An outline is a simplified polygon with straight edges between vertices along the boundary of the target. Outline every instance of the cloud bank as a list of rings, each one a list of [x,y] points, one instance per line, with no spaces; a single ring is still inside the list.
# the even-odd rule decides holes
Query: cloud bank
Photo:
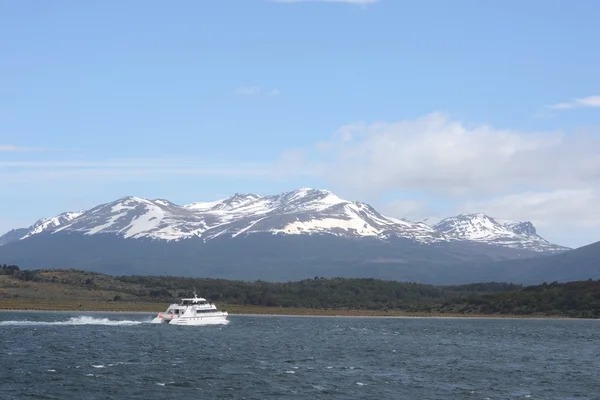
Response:
[[[358,123],[342,126],[329,140],[318,143],[312,149],[304,151],[304,163],[315,171],[326,181],[361,198],[395,192],[420,193],[421,197],[451,205],[451,212],[486,212],[495,217],[533,221],[540,226],[575,226],[600,228],[600,212],[596,210],[600,199],[600,156],[600,141],[596,135],[575,135],[558,132],[524,132],[497,128],[487,125],[472,125],[452,119],[442,114],[434,113],[417,119],[390,123]],[[411,216],[416,219],[423,219],[425,210],[431,209],[427,201],[396,201],[384,206],[399,217]]]
[[[600,107],[600,96],[589,96],[587,97],[575,99],[569,102],[559,103],[549,107],[556,110],[564,110],[577,108],[594,107]]]
[[[297,182],[310,187],[315,181],[347,198],[369,202],[388,215],[432,222],[462,212],[485,212],[494,217],[530,221],[552,235],[547,237],[561,244],[572,245],[573,232],[583,235],[575,245],[600,239],[600,213],[597,206],[600,202],[600,135],[559,132],[526,132],[479,124],[470,124],[439,113],[433,113],[415,119],[395,122],[355,123],[342,126],[328,139],[300,149],[287,149],[278,158],[258,163],[250,163],[242,161],[216,162],[189,157],[78,160],[62,155],[60,159],[35,159],[30,156],[0,160],[0,185],[15,190],[23,185],[60,183],[59,187],[76,190],[78,184],[94,185],[98,182],[163,182],[177,178],[198,182],[194,177],[213,178],[234,182]],[[11,146],[3,151],[14,151],[19,146]]]
[[[469,125],[452,120],[441,114],[434,113],[415,120],[392,123],[357,123],[341,127],[330,140],[317,144],[312,160],[320,165],[320,172],[330,180],[359,189],[382,192],[391,189],[414,189],[430,193],[454,197],[462,197],[503,193],[521,188],[534,189],[557,189],[567,187],[583,187],[596,182],[600,176],[600,143],[596,137],[566,135],[560,132],[522,132],[495,128],[488,125]]]

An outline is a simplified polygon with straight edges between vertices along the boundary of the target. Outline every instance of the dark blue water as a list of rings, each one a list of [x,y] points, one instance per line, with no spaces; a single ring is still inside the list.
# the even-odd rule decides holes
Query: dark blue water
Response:
[[[149,315],[1,312],[0,320],[0,399],[287,399],[596,399],[600,397],[600,321],[447,319],[415,319],[272,317],[232,316],[227,326],[185,327],[149,324]]]

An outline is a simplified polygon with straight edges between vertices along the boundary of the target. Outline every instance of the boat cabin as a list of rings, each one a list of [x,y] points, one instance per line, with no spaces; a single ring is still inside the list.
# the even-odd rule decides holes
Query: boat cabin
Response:
[[[208,304],[207,300],[203,298],[199,298],[195,297],[196,298],[192,298],[182,299],[179,305],[183,306],[198,305],[206,305]]]
[[[220,323],[226,320],[228,314],[225,310],[219,311],[214,303],[210,303],[205,299],[197,296],[194,291],[194,298],[184,298],[178,303],[174,303],[169,306],[165,313],[160,313],[155,320],[162,323],[168,323],[178,325],[201,325],[207,323]]]
[[[193,298],[182,298],[179,304],[174,303],[170,305],[166,312],[171,313],[177,315],[190,314],[196,314],[213,312],[217,311],[216,307],[213,303],[209,303],[205,298],[197,297],[195,292]]]

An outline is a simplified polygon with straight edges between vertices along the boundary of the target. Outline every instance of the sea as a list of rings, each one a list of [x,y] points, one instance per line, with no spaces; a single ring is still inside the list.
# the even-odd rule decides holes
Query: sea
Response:
[[[390,399],[600,399],[600,320],[433,318],[230,316],[228,325],[186,327],[152,324],[149,314],[38,312],[0,312],[0,399]]]

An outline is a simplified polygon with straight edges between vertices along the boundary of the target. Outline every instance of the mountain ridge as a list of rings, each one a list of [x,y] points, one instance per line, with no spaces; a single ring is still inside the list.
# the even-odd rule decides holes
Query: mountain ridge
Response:
[[[178,205],[164,199],[146,199],[134,196],[128,196],[78,212],[66,212],[50,218],[42,218],[29,227],[26,234],[20,237],[24,229],[13,230],[0,237],[0,245],[16,240],[23,240],[45,232],[51,233],[68,232],[87,235],[110,234],[133,239],[147,238],[166,241],[199,238],[205,242],[220,237],[237,238],[259,233],[268,233],[274,235],[303,235],[326,234],[348,238],[376,238],[384,241],[393,238],[402,238],[425,244],[445,242],[473,242],[543,253],[554,253],[568,250],[568,248],[551,243],[537,234],[535,227],[528,221],[511,221],[490,217],[483,213],[463,214],[446,218],[432,226],[423,223],[385,216],[366,203],[344,200],[328,190],[303,188],[274,195],[263,195],[236,193],[230,197],[210,202],[200,202]]]
[[[550,243],[539,235],[530,221],[519,222],[490,217],[483,213],[465,214],[447,218],[432,227],[424,223],[385,216],[366,203],[344,200],[330,191],[303,188],[273,195],[237,194],[220,200],[179,205],[165,199],[147,199],[129,196],[95,206],[80,213],[62,213],[55,217],[39,220],[28,229],[14,230],[0,238],[0,262],[16,264],[26,269],[51,268],[72,268],[111,274],[147,274],[221,278],[239,280],[289,281],[315,277],[362,277],[436,284],[459,284],[494,280],[517,283],[545,280],[566,276],[585,279],[596,276],[595,248],[584,254]],[[561,268],[562,264],[571,266],[573,275]]]
[[[445,218],[433,226],[439,232],[455,240],[465,240],[498,245],[514,248],[533,249],[543,252],[561,252],[569,248],[551,243],[537,234],[537,231],[530,221],[513,221],[505,219],[493,218],[482,212],[476,213],[462,214],[452,217]]]

